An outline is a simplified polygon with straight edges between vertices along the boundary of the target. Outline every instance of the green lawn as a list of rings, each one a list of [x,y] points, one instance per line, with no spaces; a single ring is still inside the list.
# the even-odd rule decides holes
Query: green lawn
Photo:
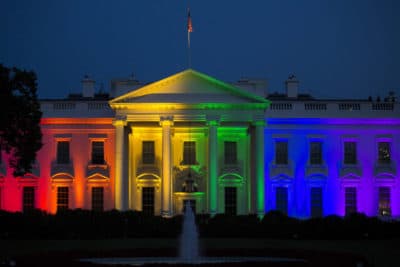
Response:
[[[311,250],[316,252],[320,251],[341,252],[349,252],[364,256],[368,261],[378,267],[400,266],[400,240],[299,240],[259,239],[201,239],[201,247],[209,250],[226,249],[264,249],[285,250],[289,249],[294,250]],[[10,257],[43,253],[56,252],[81,251],[110,251],[123,250],[146,249],[175,249],[178,245],[178,241],[174,239],[120,239],[116,240],[0,240],[0,255]]]

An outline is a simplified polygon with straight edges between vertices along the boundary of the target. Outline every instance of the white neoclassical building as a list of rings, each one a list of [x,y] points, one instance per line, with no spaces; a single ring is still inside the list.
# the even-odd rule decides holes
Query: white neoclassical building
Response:
[[[226,83],[194,70],[189,69],[144,86],[134,79],[112,81],[111,94],[94,94],[94,82],[86,77],[83,81],[83,93],[63,99],[41,99],[43,144],[32,172],[22,177],[12,177],[12,171],[7,164],[7,156],[3,151],[0,166],[0,209],[18,211],[36,208],[53,213],[61,209],[138,210],[150,214],[169,216],[181,213],[185,202],[189,202],[198,213],[263,214],[271,210],[279,210],[289,215],[300,218],[333,214],[344,215],[356,211],[372,215],[400,216],[400,181],[398,169],[400,162],[400,105],[393,94],[381,101],[367,100],[319,100],[298,92],[298,82],[294,76],[286,80],[286,94],[264,94],[265,81],[241,80],[234,85]]]

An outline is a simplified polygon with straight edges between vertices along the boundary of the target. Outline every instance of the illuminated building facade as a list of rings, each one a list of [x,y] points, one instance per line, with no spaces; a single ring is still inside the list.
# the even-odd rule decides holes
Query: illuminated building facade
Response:
[[[379,215],[400,216],[400,181],[397,169],[400,163],[400,104],[393,99],[384,102],[340,100],[317,100],[297,93],[297,80],[293,77],[287,80],[287,95],[272,94],[266,98],[238,87],[246,87],[243,81],[235,87],[193,70],[187,70],[156,82],[142,86],[133,80],[113,89],[114,98],[94,94],[94,81],[87,78],[83,80],[83,92],[82,96],[59,100],[41,100],[41,107],[43,112],[42,127],[44,147],[38,152],[37,163],[31,173],[14,179],[6,163],[7,155],[3,154],[0,166],[0,208],[11,211],[27,210],[35,208],[54,213],[61,209],[128,210],[140,210],[149,214],[172,216],[181,212],[185,202],[189,202],[198,213],[261,214],[277,209],[291,216],[303,218],[334,214],[341,215],[357,211],[372,216]]]

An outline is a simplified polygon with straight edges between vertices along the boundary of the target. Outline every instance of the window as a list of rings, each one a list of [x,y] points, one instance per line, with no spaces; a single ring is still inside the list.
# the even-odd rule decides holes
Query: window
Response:
[[[224,163],[227,164],[236,164],[237,162],[237,144],[236,142],[226,141],[224,143]]]
[[[390,191],[390,187],[379,187],[379,215],[388,216],[392,215],[391,214]]]
[[[93,141],[92,144],[92,154],[91,156],[92,160],[92,164],[98,164],[102,165],[105,164],[104,157],[104,142],[102,141]]]
[[[35,192],[34,187],[29,186],[27,187],[23,187],[23,211],[25,212],[31,210],[35,208]]]
[[[182,145],[184,145],[183,150],[183,164],[186,165],[195,165],[196,163],[196,143],[193,141],[187,141]]]
[[[69,141],[58,141],[57,144],[57,163],[60,164],[70,164]]]
[[[277,187],[276,190],[276,209],[286,215],[288,214],[288,192],[286,187]]]
[[[347,164],[357,164],[356,146],[356,142],[344,142],[344,163]]]
[[[142,190],[142,212],[147,215],[154,215],[154,187],[143,187]]]
[[[276,144],[276,154],[275,156],[276,160],[276,164],[288,165],[288,145],[287,141],[277,141]]]
[[[391,162],[390,144],[389,142],[379,142],[378,145],[378,162],[382,164],[386,164]]]
[[[104,188],[102,187],[92,187],[92,210],[97,211],[103,211],[104,209]]]
[[[346,215],[357,212],[357,191],[355,187],[346,187],[345,190],[345,215]]]
[[[237,213],[237,188],[235,187],[225,187],[225,214],[230,215],[236,215]]]
[[[154,164],[155,162],[155,156],[154,145],[154,141],[143,141],[142,144],[142,160],[143,164]]]
[[[310,200],[311,208],[311,217],[322,217],[323,215],[323,205],[322,192],[322,188],[320,187],[312,187],[311,190],[311,202]]]
[[[313,141],[310,144],[310,164],[315,165],[321,165],[322,163],[322,144],[321,142]]]
[[[57,211],[66,210],[69,208],[69,188],[67,187],[58,187],[57,190]]]

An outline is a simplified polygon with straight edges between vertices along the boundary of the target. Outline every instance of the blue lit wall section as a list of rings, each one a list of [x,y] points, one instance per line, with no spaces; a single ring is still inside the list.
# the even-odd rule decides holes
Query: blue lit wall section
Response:
[[[397,171],[399,164],[399,130],[400,120],[396,119],[387,119],[383,120],[375,119],[267,119],[265,134],[265,187],[266,197],[265,202],[266,212],[276,209],[276,187],[288,187],[288,215],[300,218],[311,217],[311,201],[310,196],[312,187],[321,187],[323,194],[323,216],[334,215],[345,216],[345,187],[355,187],[357,191],[357,197],[356,201],[357,211],[364,213],[369,216],[377,216],[379,209],[379,186],[390,187],[390,205],[392,216],[400,216],[400,199],[396,196],[400,195],[400,185]],[[284,166],[275,165],[275,145],[276,141],[288,141],[288,164]],[[380,166],[378,162],[378,141],[385,141],[390,142],[392,163],[387,166]],[[318,166],[310,165],[309,159],[310,155],[310,141],[320,141],[322,145],[322,151],[323,163]],[[344,164],[344,145],[345,141],[352,141],[356,143],[357,164]]]

